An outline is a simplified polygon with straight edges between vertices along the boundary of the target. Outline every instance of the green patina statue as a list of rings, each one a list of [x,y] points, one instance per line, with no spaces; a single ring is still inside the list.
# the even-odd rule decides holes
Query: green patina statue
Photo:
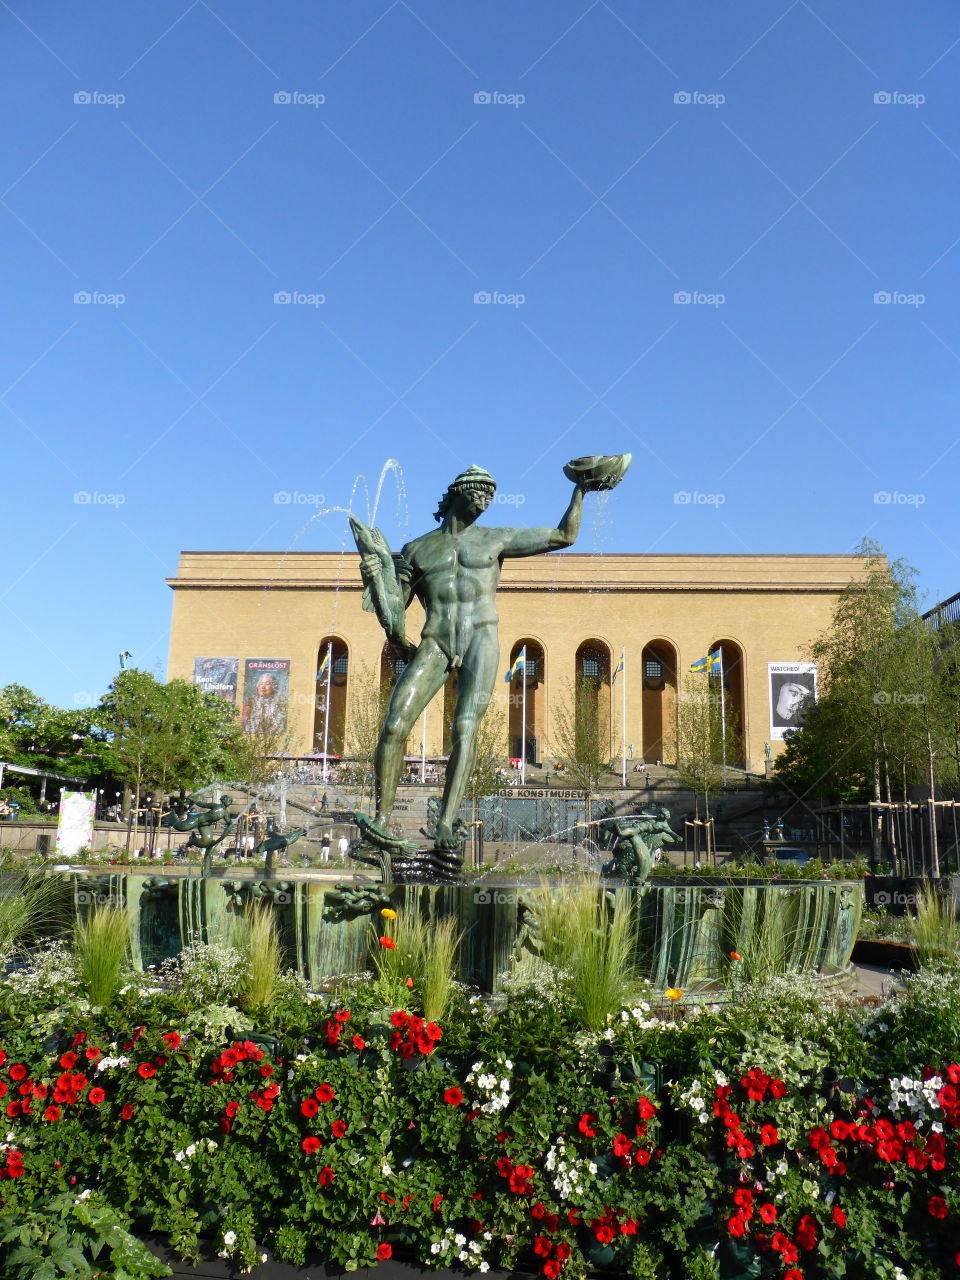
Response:
[[[656,857],[664,842],[677,842],[681,838],[670,828],[670,811],[656,804],[649,811],[623,818],[605,819],[602,825],[612,859],[602,869],[604,875],[622,878],[633,885],[640,885],[646,882]]]
[[[461,862],[464,836],[455,824],[475,758],[477,729],[490,701],[498,676],[499,644],[495,596],[504,559],[535,555],[572,546],[580,530],[583,493],[614,488],[627,471],[631,455],[577,458],[563,469],[575,488],[558,526],[523,529],[479,526],[477,521],[493,500],[497,485],[489,472],[473,464],[449,485],[434,515],[440,527],[406,544],[399,555],[392,555],[382,533],[351,518],[351,526],[361,558],[361,574],[365,587],[364,608],[377,614],[389,640],[408,662],[393,691],[375,756],[376,819],[356,817],[366,843],[408,859],[415,851],[413,844],[395,839],[388,826],[404,764],[405,743],[426,706],[440,690],[453,670],[458,678],[451,730],[451,751],[429,865],[440,878],[455,879]],[[405,612],[412,599],[419,600],[427,614],[418,646],[406,640]]]

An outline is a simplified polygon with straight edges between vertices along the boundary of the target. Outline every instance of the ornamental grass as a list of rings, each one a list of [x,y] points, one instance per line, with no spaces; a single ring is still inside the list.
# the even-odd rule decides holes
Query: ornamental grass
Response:
[[[398,914],[387,908],[380,922],[381,933],[374,927],[375,937],[371,948],[382,996],[388,1002],[399,1004],[408,999],[411,988],[416,990],[426,1019],[433,1021],[441,1019],[448,1009],[454,982],[454,961],[462,936],[454,916],[443,917],[427,922],[408,910]]]
[[[36,871],[8,869],[11,864],[9,860],[1,867],[4,881],[0,899],[0,962],[20,951],[40,936],[54,932],[69,918],[69,906],[63,881]]]
[[[915,909],[911,914],[912,927],[916,946],[922,964],[926,965],[947,959],[955,958],[960,952],[960,923],[957,918],[957,910],[952,895],[939,893],[933,885],[927,882],[920,888]]]
[[[106,1006],[115,998],[121,985],[129,949],[130,929],[126,912],[114,905],[106,904],[97,907],[84,918],[78,919],[74,929],[74,957],[79,982],[92,1006]]]
[[[282,952],[275,914],[268,904],[258,903],[249,907],[234,923],[231,940],[243,959],[237,996],[240,1007],[246,1012],[261,1010],[270,1005],[276,994],[282,974]]]
[[[635,933],[633,905],[629,895],[607,892],[596,877],[580,876],[565,882],[560,893],[555,893],[547,881],[542,881],[532,896],[539,929],[544,962],[564,975],[573,1014],[589,1032],[602,1029],[609,1017],[621,1009],[639,981],[634,961]]]

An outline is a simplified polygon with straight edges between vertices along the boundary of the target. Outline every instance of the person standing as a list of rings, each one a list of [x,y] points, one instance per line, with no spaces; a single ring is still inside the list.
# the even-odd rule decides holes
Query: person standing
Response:
[[[341,835],[338,841],[338,851],[342,859],[346,858],[349,848],[350,842],[346,835]]]
[[[331,845],[331,838],[328,833],[323,835],[321,843],[320,858],[321,862],[329,862]]]

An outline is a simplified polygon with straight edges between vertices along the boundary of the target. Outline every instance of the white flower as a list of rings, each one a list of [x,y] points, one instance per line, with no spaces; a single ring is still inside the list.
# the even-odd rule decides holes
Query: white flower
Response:
[[[431,1244],[430,1249],[431,1254],[436,1255],[441,1251],[441,1243],[436,1241]]]
[[[84,1189],[78,1196],[78,1201],[82,1201],[88,1199],[92,1194],[92,1189]]]
[[[237,1239],[236,1232],[232,1230],[228,1230],[223,1236],[224,1243],[228,1248],[232,1248]]]
[[[392,1176],[393,1172],[391,1167],[387,1162],[383,1163],[381,1171],[383,1176]]]
[[[454,1237],[454,1243],[461,1248],[466,1244],[466,1237],[461,1234],[456,1234]]]
[[[489,1269],[489,1263],[485,1261],[481,1261],[479,1264],[478,1269],[481,1272],[487,1272]]]

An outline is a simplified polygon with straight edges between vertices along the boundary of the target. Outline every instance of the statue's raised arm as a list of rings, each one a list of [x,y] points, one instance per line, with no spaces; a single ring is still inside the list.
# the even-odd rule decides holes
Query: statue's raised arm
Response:
[[[407,641],[405,634],[405,612],[410,599],[410,569],[403,557],[391,553],[386,538],[379,529],[364,524],[351,516],[349,521],[360,556],[360,571],[365,590],[362,599],[362,607],[366,611],[375,613],[388,639],[403,656],[409,658],[416,647]]]

